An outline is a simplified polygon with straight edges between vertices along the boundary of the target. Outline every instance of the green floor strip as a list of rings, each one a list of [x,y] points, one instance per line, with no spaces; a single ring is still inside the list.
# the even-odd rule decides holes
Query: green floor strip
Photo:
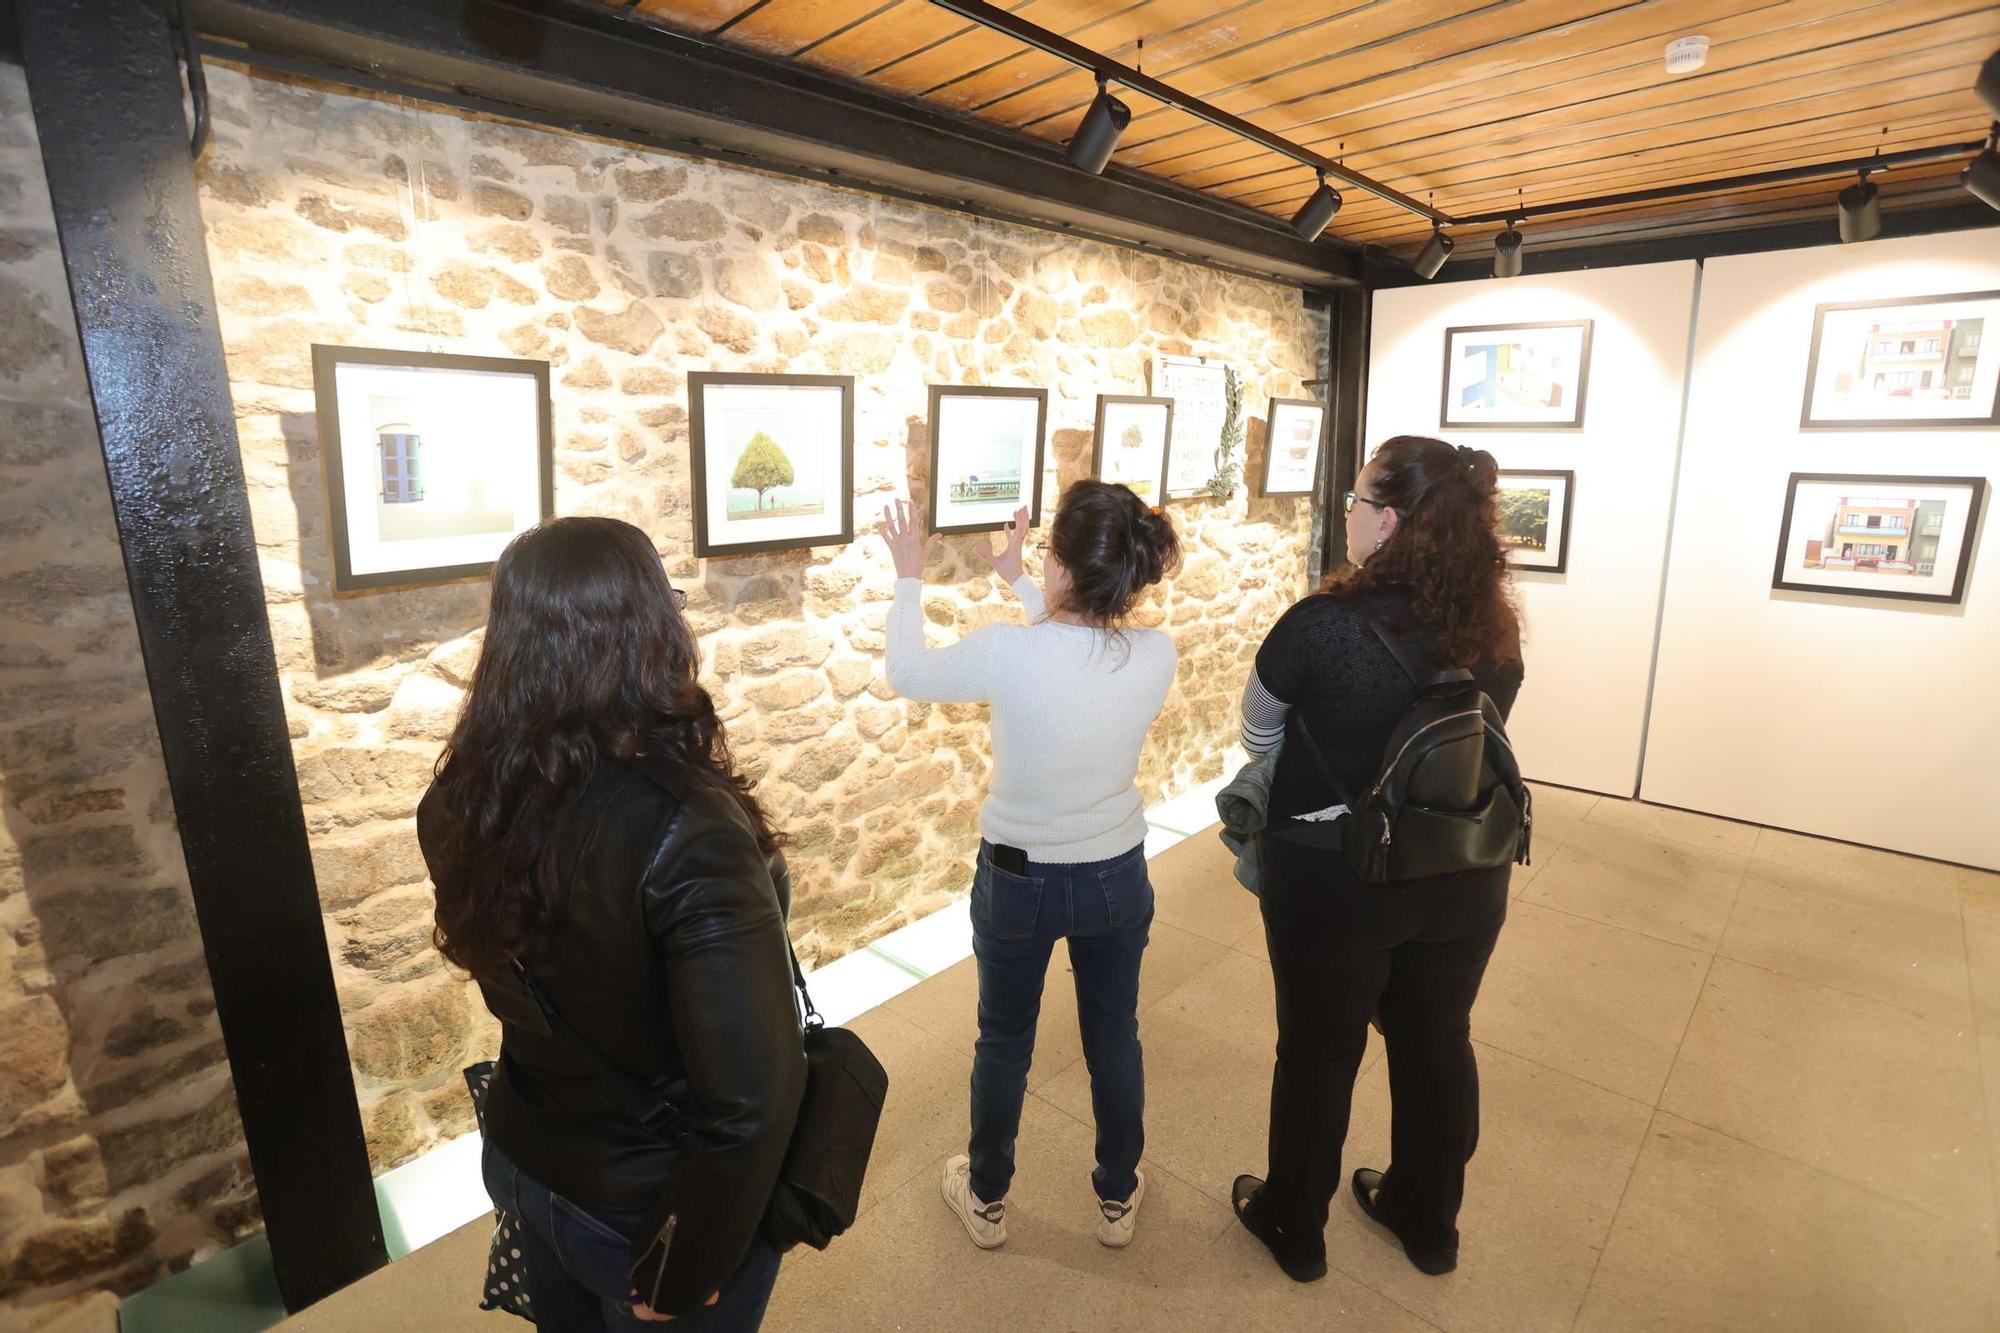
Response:
[[[930,974],[916,966],[871,944],[866,951],[920,981],[928,979]]]
[[[125,1299],[119,1307],[120,1333],[262,1333],[287,1317],[276,1283],[267,1240],[261,1234],[201,1262]]]

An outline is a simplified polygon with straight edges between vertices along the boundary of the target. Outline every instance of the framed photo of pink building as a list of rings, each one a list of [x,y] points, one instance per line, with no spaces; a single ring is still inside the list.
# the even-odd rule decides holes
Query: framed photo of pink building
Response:
[[[1951,477],[1794,473],[1789,480],[1772,588],[1776,589],[1955,604],[1963,600],[1987,485],[1984,477]]]
[[[1802,429],[1894,429],[1992,427],[2000,424],[2000,290],[1817,306],[1800,424]]]

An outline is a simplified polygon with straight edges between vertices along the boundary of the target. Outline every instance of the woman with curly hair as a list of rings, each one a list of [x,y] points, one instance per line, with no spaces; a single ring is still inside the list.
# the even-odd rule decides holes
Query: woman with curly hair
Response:
[[[1381,445],[1346,498],[1349,563],[1283,616],[1261,646],[1243,703],[1245,746],[1267,752],[1293,730],[1279,757],[1263,842],[1262,910],[1275,983],[1279,1035],[1270,1109],[1267,1176],[1238,1176],[1233,1193],[1238,1216],[1294,1280],[1311,1281],[1326,1273],[1324,1229],[1338,1184],[1351,1095],[1373,1016],[1385,1037],[1392,1099],[1391,1165],[1354,1172],[1353,1189],[1362,1212],[1391,1232],[1420,1271],[1441,1275],[1457,1265],[1456,1219],[1478,1130],[1477,1074],[1468,1018],[1506,912],[1508,866],[1379,885],[1360,882],[1332,838],[1310,834],[1331,828],[1343,808],[1313,749],[1348,792],[1374,783],[1391,730],[1413,705],[1417,689],[1377,630],[1419,657],[1467,670],[1505,716],[1522,684],[1520,629],[1497,527],[1496,464],[1488,452],[1402,435]]]

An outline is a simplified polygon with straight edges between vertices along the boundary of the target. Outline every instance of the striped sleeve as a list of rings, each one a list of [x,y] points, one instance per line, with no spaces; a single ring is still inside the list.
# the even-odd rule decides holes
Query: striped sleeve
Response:
[[[1245,749],[1253,755],[1265,753],[1278,747],[1283,738],[1287,716],[1292,706],[1272,697],[1253,668],[1245,689],[1242,701],[1242,736]]]

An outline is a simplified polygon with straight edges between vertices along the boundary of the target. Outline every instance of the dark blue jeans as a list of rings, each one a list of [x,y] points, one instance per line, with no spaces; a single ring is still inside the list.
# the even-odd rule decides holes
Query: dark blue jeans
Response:
[[[496,1207],[514,1212],[523,1222],[521,1262],[537,1327],[562,1333],[666,1329],[707,1333],[754,1333],[761,1323],[781,1264],[779,1253],[759,1236],[733,1278],[722,1288],[717,1304],[685,1313],[667,1324],[639,1320],[631,1310],[630,1239],[645,1221],[640,1214],[601,1210],[587,1211],[521,1172],[489,1142],[484,1146],[482,1163],[485,1186]]]
[[[1026,1088],[1047,967],[1057,938],[1069,940],[1082,1042],[1090,1076],[1098,1164],[1091,1179],[1099,1198],[1122,1200],[1132,1195],[1144,1143],[1144,1080],[1136,1011],[1141,965],[1155,906],[1143,846],[1106,861],[1071,864],[1028,863],[1024,875],[994,867],[991,845],[982,841],[971,899],[971,917],[979,979],[978,1031],[971,1082],[970,1184],[974,1193],[987,1203],[1005,1198],[1013,1176],[1015,1144]]]

